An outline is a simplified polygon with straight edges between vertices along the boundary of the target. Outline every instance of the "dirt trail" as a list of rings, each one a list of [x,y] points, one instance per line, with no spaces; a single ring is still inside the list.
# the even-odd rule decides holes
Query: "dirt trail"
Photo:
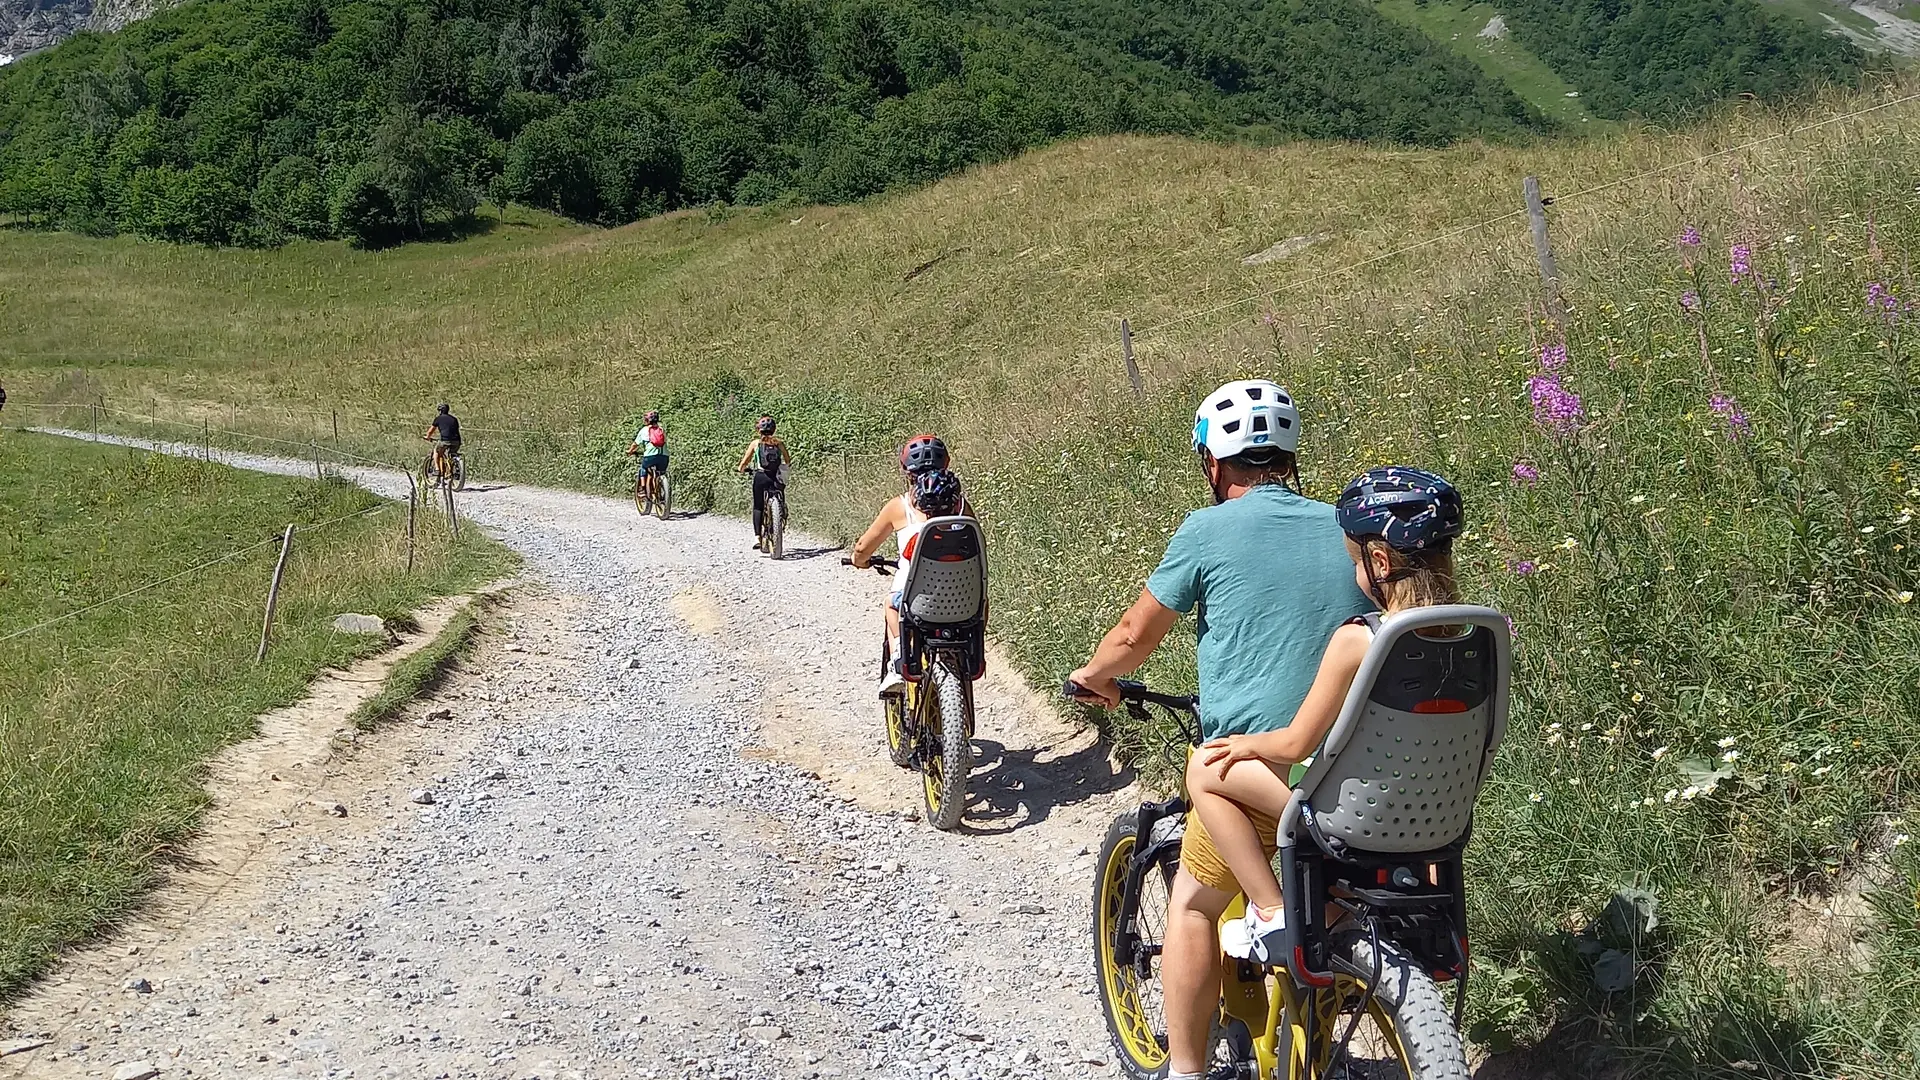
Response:
[[[224,804],[183,870],[121,934],[67,958],[41,988],[0,1018],[0,1044],[28,1035],[49,1040],[44,1048],[0,1059],[0,1078],[135,1076],[141,1062],[168,1076],[515,1077],[1113,1076],[1092,988],[1086,924],[1093,847],[1131,790],[1090,734],[1061,722],[1001,666],[981,687],[974,795],[962,834],[940,834],[918,820],[918,778],[887,763],[872,688],[883,581],[840,566],[838,553],[799,537],[778,563],[751,551],[743,524],[717,516],[643,521],[625,501],[511,485],[481,485],[462,497],[463,513],[525,556],[527,583],[508,594],[470,663],[399,723],[357,743],[316,737],[312,716],[351,708],[317,689],[297,740],[278,721],[222,759],[213,782]],[[383,470],[348,470],[352,478],[386,494],[405,493],[405,479]],[[303,463],[225,454],[232,464],[295,474]]]

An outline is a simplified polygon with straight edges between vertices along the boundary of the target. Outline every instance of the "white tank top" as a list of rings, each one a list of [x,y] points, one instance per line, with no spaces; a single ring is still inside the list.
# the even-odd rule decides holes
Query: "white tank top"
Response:
[[[905,523],[895,534],[896,547],[899,554],[899,568],[900,580],[904,581],[904,577],[912,558],[912,541],[930,518],[914,506],[908,495],[899,496],[905,510]]]

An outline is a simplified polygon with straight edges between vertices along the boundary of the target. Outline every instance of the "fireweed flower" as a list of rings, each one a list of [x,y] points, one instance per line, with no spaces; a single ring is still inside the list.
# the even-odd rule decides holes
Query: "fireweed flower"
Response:
[[[1679,304],[1685,312],[1697,314],[1702,310],[1702,302],[1697,290],[1686,290],[1679,298]]]
[[[1729,395],[1715,394],[1710,397],[1709,406],[1712,411],[1726,420],[1729,426],[1728,437],[1736,440],[1752,431],[1750,421],[1739,407],[1737,401]]]
[[[1683,248],[1698,248],[1702,243],[1702,236],[1698,228],[1692,225],[1686,225],[1681,231],[1676,242]]]
[[[1564,368],[1568,361],[1568,352],[1566,344],[1550,344],[1541,347],[1538,358],[1541,369],[1547,372],[1557,372]]]
[[[1739,283],[1746,277],[1752,274],[1750,245],[1744,244],[1735,244],[1731,246],[1730,259],[1730,276],[1735,283]]]
[[[1516,481],[1524,483],[1533,483],[1538,481],[1540,474],[1537,467],[1527,461],[1517,461],[1512,468],[1512,476]]]
[[[1521,560],[1509,563],[1509,569],[1516,577],[1527,577],[1538,571],[1538,565],[1532,560]]]
[[[1868,284],[1866,295],[1866,307],[1869,312],[1877,316],[1890,325],[1899,321],[1902,309],[1900,299],[1882,284],[1877,282]],[[1913,305],[1908,305],[1908,311],[1912,310]]]
[[[1542,374],[1529,379],[1527,386],[1536,424],[1550,433],[1560,436],[1571,434],[1585,418],[1584,410],[1580,397],[1562,384],[1558,375]]]

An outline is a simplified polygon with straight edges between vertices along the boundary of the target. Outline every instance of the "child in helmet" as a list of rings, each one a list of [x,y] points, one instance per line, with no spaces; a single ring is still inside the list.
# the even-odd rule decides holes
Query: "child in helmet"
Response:
[[[1338,717],[1374,635],[1366,618],[1353,618],[1335,629],[1307,696],[1288,726],[1257,734],[1231,735],[1206,742],[1189,761],[1186,780],[1195,810],[1249,901],[1245,922],[1225,928],[1223,944],[1228,954],[1267,962],[1275,960],[1267,938],[1284,927],[1281,890],[1271,868],[1270,855],[1256,831],[1252,815],[1279,817],[1291,794],[1288,769],[1314,754]],[[1359,588],[1385,614],[1457,601],[1451,543],[1462,531],[1462,499],[1452,484],[1432,473],[1404,466],[1372,469],[1348,484],[1335,507]]]
[[[771,416],[761,416],[756,425],[757,436],[748,446],[739,464],[739,472],[752,474],[752,524],[756,543],[749,546],[758,547],[757,539],[761,534],[767,494],[784,483],[786,466],[791,462],[791,451],[783,441],[775,435],[776,423]]]
[[[931,518],[947,516],[974,516],[963,494],[958,477],[949,469],[950,457],[945,443],[935,435],[916,435],[905,443],[899,460],[907,491],[889,500],[865,533],[856,542],[851,559],[853,565],[864,569],[890,536],[895,540],[901,563],[893,581],[903,583],[914,552],[914,541],[921,527]],[[880,695],[900,692],[905,682],[897,670],[901,654],[899,605],[900,593],[896,589],[882,610],[896,662],[881,679]]]

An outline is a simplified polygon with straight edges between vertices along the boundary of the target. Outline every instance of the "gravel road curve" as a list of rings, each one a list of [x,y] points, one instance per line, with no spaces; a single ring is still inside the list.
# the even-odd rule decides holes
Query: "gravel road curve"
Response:
[[[0,1046],[46,1043],[0,1059],[0,1078],[140,1077],[1113,1077],[1091,979],[1087,902],[1094,851],[1112,814],[1136,795],[1090,734],[1060,720],[1000,666],[982,685],[972,800],[963,832],[943,835],[921,822],[917,777],[887,763],[872,683],[884,583],[802,537],[779,562],[752,551],[743,522],[715,516],[645,521],[623,500],[479,481],[459,498],[462,513],[525,557],[527,583],[511,591],[470,663],[405,720],[336,754],[323,799],[295,799],[257,842],[262,851],[186,918],[137,918],[113,938],[76,954],[0,1021]],[[400,473],[348,468],[348,477],[386,495],[406,494]],[[233,465],[294,474],[310,463],[221,453]]]

